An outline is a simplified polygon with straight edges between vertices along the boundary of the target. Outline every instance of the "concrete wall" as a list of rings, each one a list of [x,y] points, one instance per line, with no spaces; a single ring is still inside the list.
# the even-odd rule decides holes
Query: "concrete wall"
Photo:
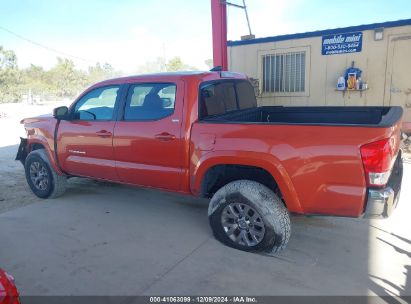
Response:
[[[306,67],[308,73],[306,81],[307,86],[305,94],[289,93],[285,96],[261,94],[258,100],[260,105],[281,105],[298,106],[307,105],[311,106],[320,105],[345,106],[354,105],[389,105],[391,95],[385,91],[390,91],[390,70],[389,65],[391,61],[389,54],[393,54],[390,40],[399,35],[411,35],[411,26],[384,28],[384,40],[374,41],[374,30],[363,30],[363,40],[362,51],[357,53],[321,56],[322,36],[315,37],[237,46],[228,47],[229,63],[229,70],[246,73],[250,77],[260,79],[260,93],[262,89],[262,55],[281,49],[292,51],[292,47],[297,51],[302,48],[307,49],[306,60]],[[369,89],[361,93],[357,91],[343,93],[335,90],[338,77],[342,75],[346,68],[350,66],[352,61],[355,61],[355,66],[363,70],[362,79],[368,82]],[[409,56],[403,60],[411,60]]]

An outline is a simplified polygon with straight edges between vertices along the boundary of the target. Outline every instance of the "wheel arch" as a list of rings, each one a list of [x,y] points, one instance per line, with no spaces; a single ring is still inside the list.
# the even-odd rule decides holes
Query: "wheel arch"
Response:
[[[49,163],[56,172],[61,175],[65,175],[60,169],[56,162],[56,160],[54,154],[45,138],[37,137],[33,137],[28,139],[27,150],[27,155],[31,152],[36,150],[43,149],[46,151],[48,158]]]
[[[288,174],[278,159],[271,155],[264,153],[252,152],[239,155],[234,151],[219,151],[218,153],[214,152],[209,153],[199,160],[192,172],[191,191],[196,195],[202,197],[209,197],[216,188],[220,188],[231,181],[249,179],[261,183],[282,196],[289,211],[297,213],[303,213],[303,210],[292,182]],[[214,184],[209,185],[212,180]],[[224,176],[228,172],[228,176]]]

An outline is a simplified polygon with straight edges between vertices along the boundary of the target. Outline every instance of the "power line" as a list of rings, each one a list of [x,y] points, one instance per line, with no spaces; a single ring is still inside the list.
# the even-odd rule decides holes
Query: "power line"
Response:
[[[40,43],[34,41],[19,34],[4,27],[0,25],[0,29],[18,38],[37,46],[45,49],[49,51],[75,59],[80,60],[85,62],[98,63],[97,61],[87,59],[64,52],[51,47],[49,47]]]

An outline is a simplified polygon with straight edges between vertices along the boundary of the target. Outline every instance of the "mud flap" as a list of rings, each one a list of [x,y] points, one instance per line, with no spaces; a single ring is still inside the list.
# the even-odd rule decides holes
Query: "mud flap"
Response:
[[[26,151],[27,145],[27,139],[25,138],[20,138],[21,140],[20,144],[18,148],[17,154],[15,160],[17,160],[21,162],[24,165],[26,157],[27,157],[27,149]]]

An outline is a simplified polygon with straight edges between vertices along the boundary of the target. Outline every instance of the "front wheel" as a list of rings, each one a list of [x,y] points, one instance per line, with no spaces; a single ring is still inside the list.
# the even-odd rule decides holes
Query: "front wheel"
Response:
[[[231,247],[246,251],[264,251],[273,253],[277,253],[286,247],[290,237],[291,228],[290,219],[288,211],[281,200],[275,193],[265,186],[257,182],[246,180],[240,180],[229,183],[216,192],[211,201],[209,207],[209,219],[211,227],[216,238],[223,243]]]
[[[46,152],[43,148],[38,150],[35,150],[29,153],[25,161],[25,171],[26,179],[32,191],[37,197],[42,198],[55,198],[62,195],[66,189],[66,177],[58,174],[54,170],[51,166]]]

